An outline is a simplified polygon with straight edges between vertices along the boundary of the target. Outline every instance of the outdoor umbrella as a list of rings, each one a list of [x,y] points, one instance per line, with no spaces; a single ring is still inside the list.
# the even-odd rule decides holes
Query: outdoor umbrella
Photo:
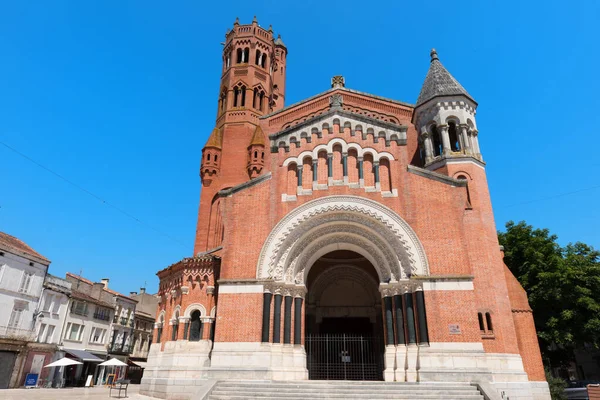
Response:
[[[62,367],[72,365],[82,364],[81,362],[65,357],[62,358],[49,364],[44,366],[44,368],[53,367]]]
[[[108,360],[99,364],[99,366],[127,366],[127,364],[115,358],[112,358]]]
[[[109,366],[113,367],[113,370],[112,370],[114,373],[114,367],[118,367],[127,366],[129,365],[115,358],[112,358],[98,365],[101,366],[105,367]]]
[[[61,380],[60,384],[61,388],[64,383],[63,370],[64,366],[66,366],[82,364],[81,362],[65,357],[62,358],[49,364],[44,366],[44,368],[53,367],[60,367],[60,374]]]

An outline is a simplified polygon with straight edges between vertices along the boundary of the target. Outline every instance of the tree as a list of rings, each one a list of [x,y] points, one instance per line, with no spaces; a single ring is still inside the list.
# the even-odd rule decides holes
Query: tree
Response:
[[[557,243],[557,236],[550,234],[549,229],[536,229],[522,221],[516,224],[510,220],[506,225],[506,232],[499,232],[499,242],[505,249],[505,262],[527,292],[539,337],[542,354],[547,363],[555,367],[563,366],[573,358],[572,349],[587,344],[600,349],[600,253],[592,247],[580,242],[562,247]]]

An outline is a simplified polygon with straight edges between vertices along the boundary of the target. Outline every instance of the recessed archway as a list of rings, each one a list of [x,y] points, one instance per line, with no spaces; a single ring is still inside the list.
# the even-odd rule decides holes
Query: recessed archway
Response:
[[[379,291],[379,276],[369,259],[357,252],[346,250],[335,250],[317,258],[311,267],[306,281],[307,289],[305,311],[305,344],[309,379],[320,380],[383,380],[383,359],[385,349],[383,345],[382,301]]]

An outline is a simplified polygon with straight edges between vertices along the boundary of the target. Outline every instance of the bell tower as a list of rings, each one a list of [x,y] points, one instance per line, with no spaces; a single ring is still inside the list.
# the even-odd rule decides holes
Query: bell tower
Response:
[[[272,27],[265,29],[259,25],[255,16],[250,25],[240,25],[238,18],[235,22],[233,28],[227,32],[223,53],[223,63],[217,115],[217,126],[231,122],[250,121],[256,124],[258,117],[283,108],[285,95],[285,67],[287,50],[280,36],[275,40]]]
[[[217,194],[220,190],[241,184],[268,171],[270,153],[265,151],[266,135],[260,127],[260,117],[284,108],[287,49],[280,36],[275,37],[271,26],[267,29],[260,26],[255,16],[250,24],[243,25],[236,19],[231,30],[226,33],[222,56],[222,67],[217,105],[216,123],[208,140],[203,149],[200,171],[202,186],[194,253],[208,250],[219,245],[218,235],[220,215],[219,197]]]
[[[430,67],[419,95],[413,116],[415,126],[419,131],[419,138],[421,157],[422,162],[425,168],[436,170],[443,166],[456,161],[470,159],[479,162],[483,161],[479,148],[478,135],[475,117],[477,105],[475,101],[461,85],[446,69],[441,63],[436,50],[432,49],[430,54],[431,58]]]

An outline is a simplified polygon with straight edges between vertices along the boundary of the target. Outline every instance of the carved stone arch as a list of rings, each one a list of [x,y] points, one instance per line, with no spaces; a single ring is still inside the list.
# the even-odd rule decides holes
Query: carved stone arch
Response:
[[[186,308],[183,316],[187,318],[191,318],[191,315],[194,310],[196,310],[200,311],[200,315],[203,316],[207,316],[206,309],[202,304],[198,303],[194,303],[189,305]]]
[[[165,316],[166,316],[166,312],[163,308],[159,314],[156,321],[159,323],[163,323],[163,325],[166,319]]]
[[[216,317],[216,306],[213,306],[212,310],[211,308],[210,316],[214,318]]]
[[[179,318],[180,315],[181,317],[181,306],[179,305],[177,305],[174,309],[172,313],[172,315],[171,320],[175,320]]]
[[[341,195],[323,197],[306,203],[289,212],[274,228],[263,245],[257,266],[257,279],[287,280],[291,283],[304,280],[308,269],[311,265],[311,257],[329,249],[339,248],[339,243],[344,243],[345,248],[357,252],[379,266],[378,272],[382,281],[389,279],[401,279],[415,275],[429,275],[429,267],[423,246],[410,226],[395,212],[379,203],[362,197]],[[320,224],[340,222],[346,220],[354,220],[365,229],[361,237],[342,231],[336,236],[328,237],[329,242],[316,242],[310,246],[311,250],[302,253],[294,260],[286,261],[289,256],[298,252],[293,248],[299,243],[302,236]],[[383,256],[382,250],[373,244],[373,240],[366,239],[364,233],[378,234],[387,239],[387,247],[394,249]],[[374,260],[377,255],[381,261]],[[374,248],[366,252],[365,248]]]

